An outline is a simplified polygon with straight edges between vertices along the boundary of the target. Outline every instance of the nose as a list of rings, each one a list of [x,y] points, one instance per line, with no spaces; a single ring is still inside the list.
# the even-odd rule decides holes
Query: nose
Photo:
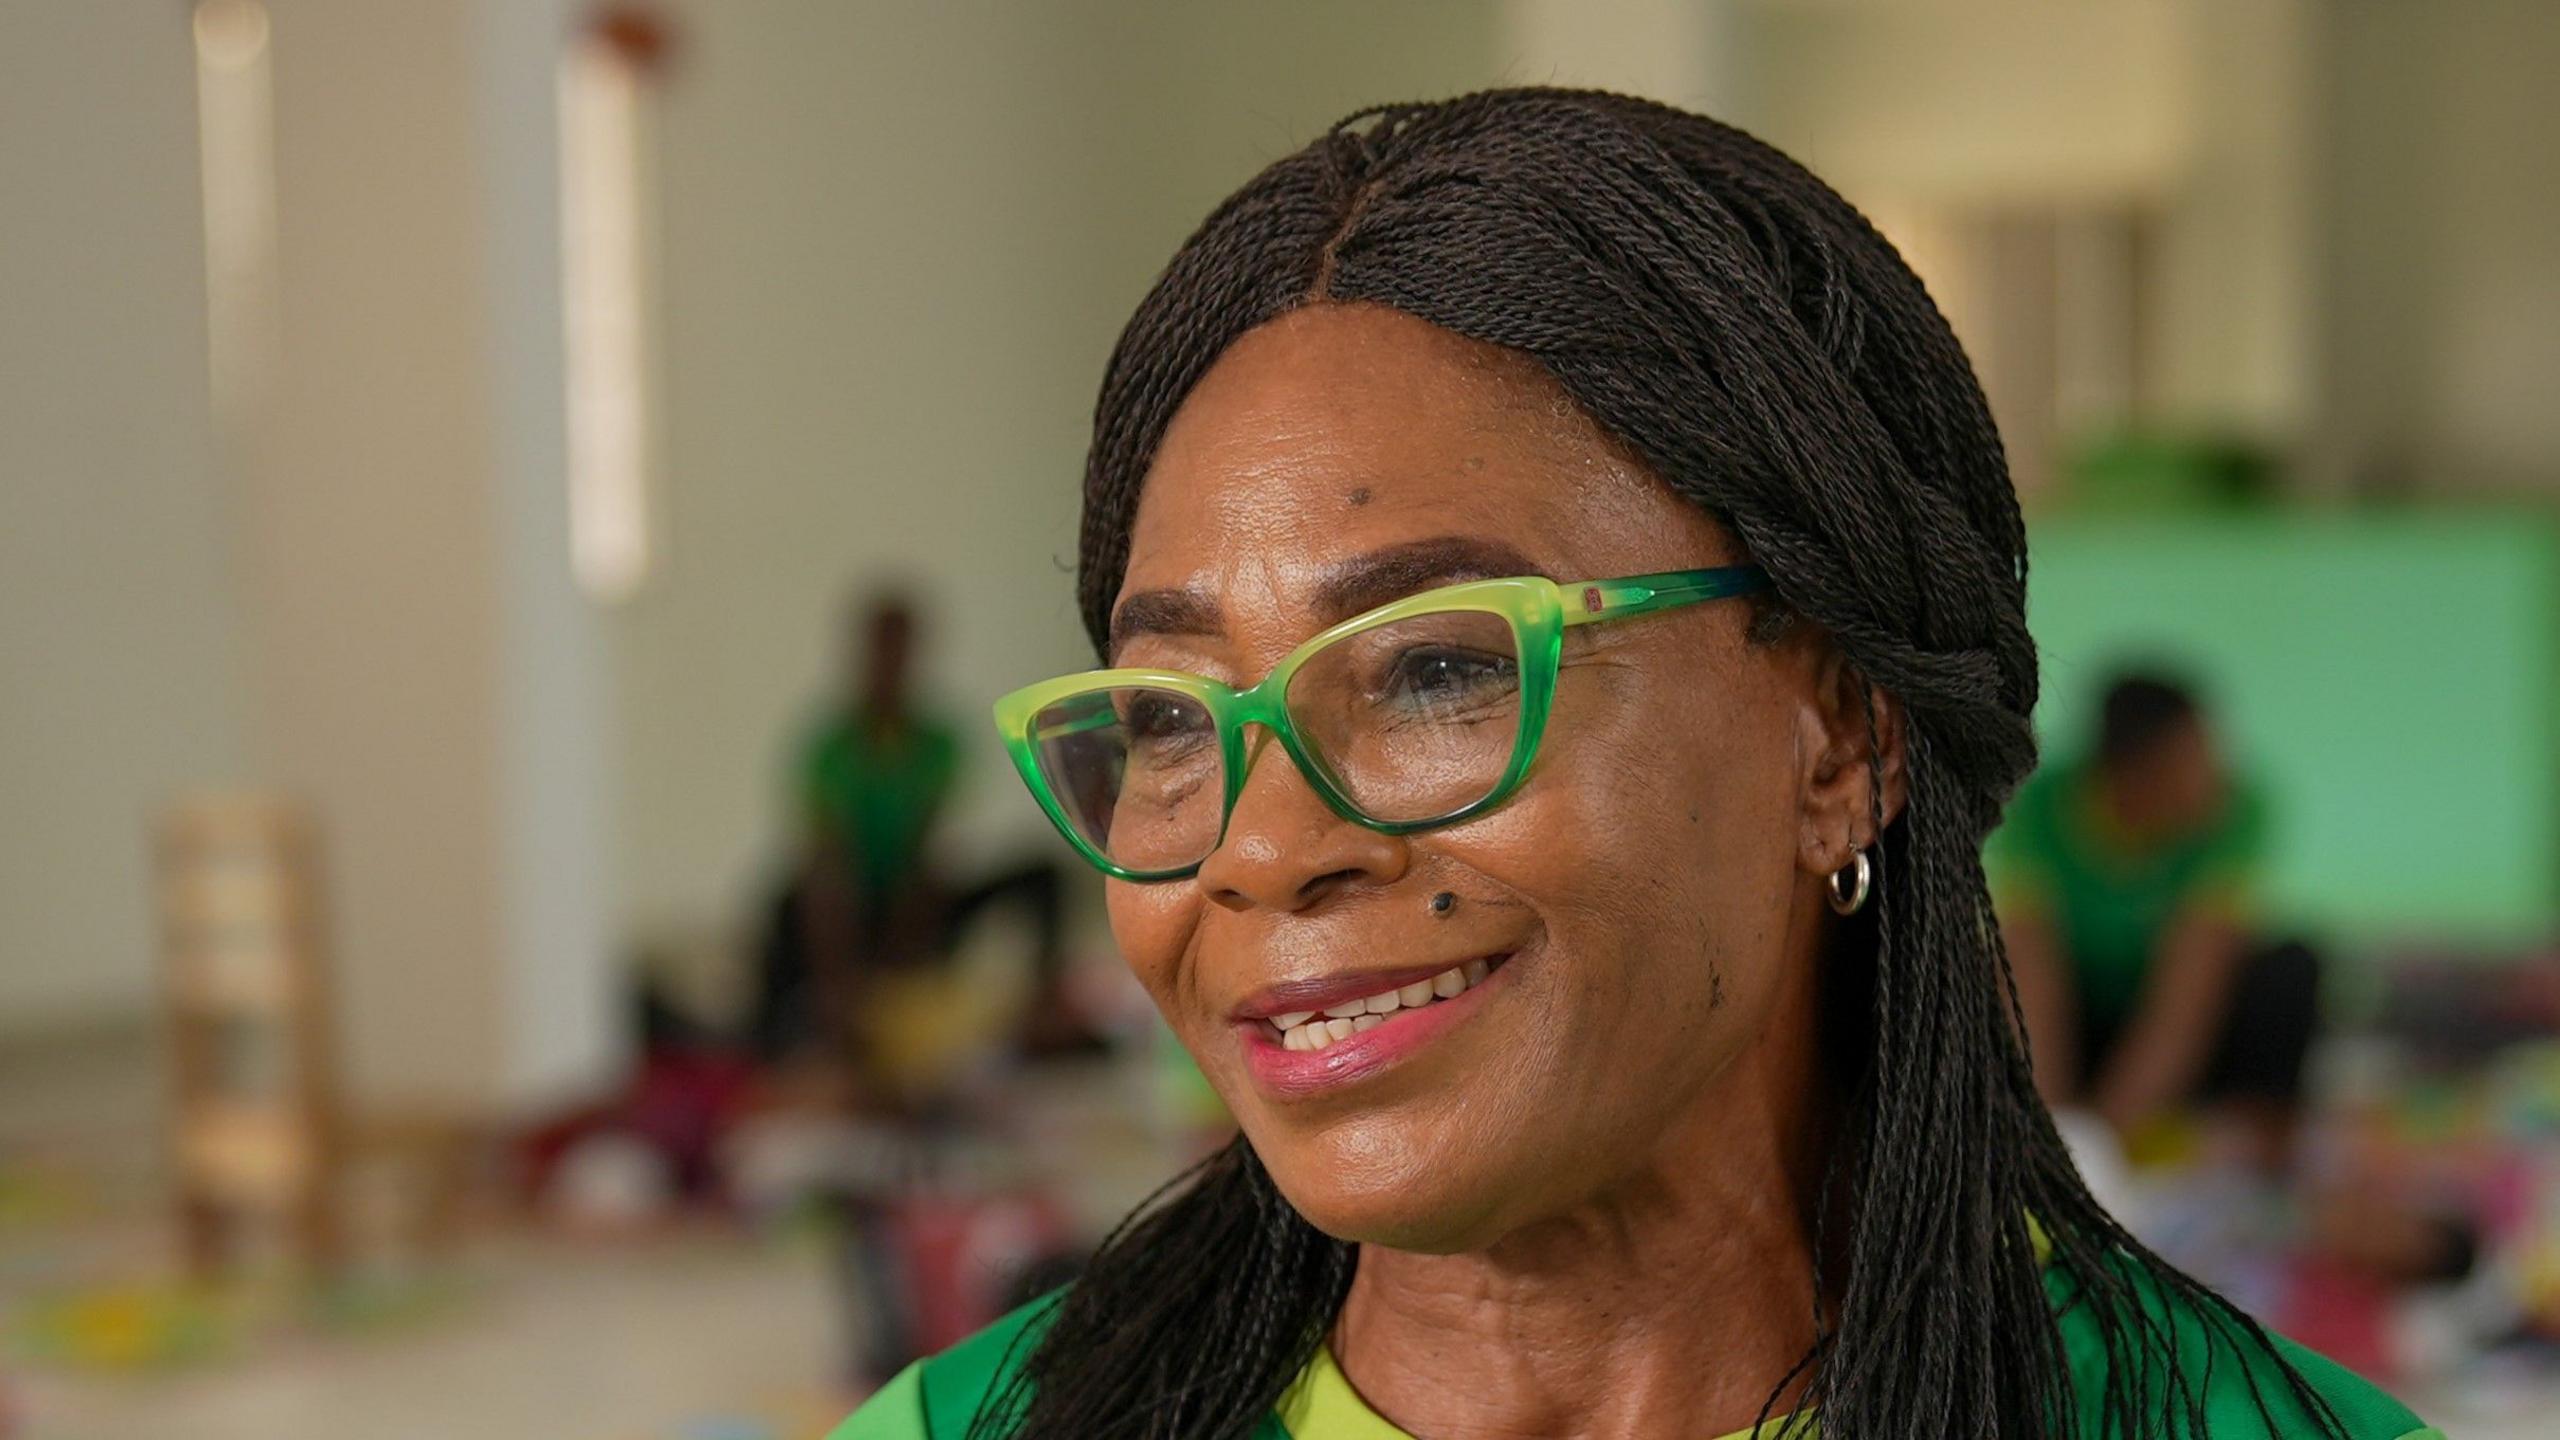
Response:
[[[1233,911],[1257,907],[1292,912],[1309,909],[1339,891],[1364,885],[1385,885],[1401,877],[1409,864],[1410,846],[1404,837],[1383,834],[1339,816],[1323,801],[1269,732],[1256,729],[1247,760],[1248,773],[1220,845],[1201,863],[1197,880],[1212,901]]]

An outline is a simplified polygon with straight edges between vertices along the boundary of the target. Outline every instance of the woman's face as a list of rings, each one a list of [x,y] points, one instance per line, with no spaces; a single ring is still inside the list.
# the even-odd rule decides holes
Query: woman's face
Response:
[[[1753,641],[1747,604],[1715,603],[1568,630],[1547,737],[1529,781],[1503,806],[1460,825],[1408,837],[1385,836],[1337,818],[1261,731],[1223,844],[1188,881],[1109,885],[1110,920],[1127,960],[1230,1107],[1285,1194],[1318,1227],[1345,1238],[1428,1252],[1477,1248],[1628,1181],[1678,1133],[1717,1123],[1717,1097],[1761,1093],[1736,1079],[1772,1048],[1803,1054],[1810,1010],[1801,1001],[1822,916],[1819,882],[1864,836],[1864,713],[1844,725],[1842,668],[1816,636]],[[1403,595],[1468,578],[1528,573],[1568,582],[1742,561],[1724,528],[1674,495],[1613,443],[1530,361],[1377,306],[1317,306],[1268,322],[1232,346],[1180,407],[1146,481],[1116,615],[1145,616],[1116,642],[1112,663],[1189,670],[1245,687],[1326,624]],[[1484,979],[1454,997],[1395,1012],[1311,1082],[1277,1083],[1251,1052],[1278,1039],[1263,1018],[1273,988],[1360,985],[1484,961]]]

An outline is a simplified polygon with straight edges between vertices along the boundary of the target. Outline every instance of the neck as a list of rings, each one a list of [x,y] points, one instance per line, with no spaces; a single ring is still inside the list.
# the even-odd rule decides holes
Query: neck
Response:
[[[1366,1245],[1331,1344],[1362,1397],[1406,1430],[1441,1440],[1725,1434],[1792,1410],[1809,1376],[1794,1372],[1815,1341],[1815,1228],[1831,1111],[1817,1059],[1812,955],[1808,953],[1760,1041],[1638,1169],[1573,1211],[1515,1232],[1483,1251],[1435,1256]]]

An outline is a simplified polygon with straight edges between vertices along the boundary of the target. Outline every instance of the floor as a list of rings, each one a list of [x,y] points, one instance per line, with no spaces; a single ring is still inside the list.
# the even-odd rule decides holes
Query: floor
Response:
[[[0,1440],[580,1440],[817,1440],[852,1399],[836,1385],[847,1340],[819,1240],[692,1229],[577,1243],[522,1230],[485,1233],[439,1273],[437,1301],[384,1324],[270,1336],[218,1362],[121,1375],[54,1366],[0,1370]],[[66,1274],[117,1277],[171,1272],[156,1175],[158,1084],[146,1035],[95,1037],[37,1052],[0,1050],[0,1173],[79,1174],[80,1188],[33,1206],[0,1193],[0,1338],[14,1311]],[[1080,1223],[1097,1224],[1127,1207],[1166,1166],[1146,1136],[1109,1120],[1141,1108],[1117,1078],[1042,1085],[1028,1131],[1073,1148],[1082,1192],[1068,1197]],[[2549,1389],[2469,1386],[2410,1395],[2419,1411],[2462,1440],[2515,1440],[2554,1433]]]
[[[448,1314],[389,1335],[295,1342],[222,1365],[158,1378],[81,1378],[57,1375],[28,1381],[21,1401],[29,1440],[452,1440],[813,1440],[848,1402],[825,1383],[839,1342],[819,1259],[802,1249],[759,1247],[733,1240],[662,1242],[581,1252],[546,1246],[478,1257],[479,1280]]]
[[[125,1373],[54,1364],[3,1372],[18,1429],[10,1440],[450,1440],[813,1440],[850,1402],[834,1383],[845,1348],[823,1246],[814,1236],[755,1239],[726,1228],[577,1243],[519,1233],[484,1234],[434,1269],[430,1298],[375,1324],[265,1330],[213,1361]],[[115,1031],[0,1051],[0,1159],[22,1182],[16,1208],[0,1200],[0,1326],[72,1283],[162,1285],[175,1270],[159,1201],[157,1076],[147,1035]]]
[[[523,1223],[477,1226],[462,1251],[376,1288],[394,1299],[355,1324],[265,1310],[238,1324],[226,1307],[220,1354],[171,1364],[112,1366],[38,1358],[31,1316],[62,1313],[65,1295],[178,1293],[157,1123],[163,1089],[149,1032],[131,1029],[0,1048],[0,1440],[635,1440],[817,1440],[852,1404],[845,1362],[855,1351],[833,1278],[833,1244],[809,1226],[702,1224],[583,1239]],[[1056,1193],[1076,1227],[1098,1234],[1174,1168],[1142,1065],[1048,1071],[1013,1107],[1024,1133],[1008,1154],[1073,1178]]]

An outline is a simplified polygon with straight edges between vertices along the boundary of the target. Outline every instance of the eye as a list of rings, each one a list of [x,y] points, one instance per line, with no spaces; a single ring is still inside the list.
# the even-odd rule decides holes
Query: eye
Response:
[[[1127,706],[1123,722],[1133,740],[1154,745],[1174,744],[1202,738],[1211,727],[1205,708],[1176,696],[1147,693],[1133,698]]]
[[[1517,684],[1517,667],[1512,657],[1468,648],[1439,645],[1409,649],[1395,656],[1381,690],[1388,699],[1431,705],[1448,705],[1481,700],[1513,690]]]

